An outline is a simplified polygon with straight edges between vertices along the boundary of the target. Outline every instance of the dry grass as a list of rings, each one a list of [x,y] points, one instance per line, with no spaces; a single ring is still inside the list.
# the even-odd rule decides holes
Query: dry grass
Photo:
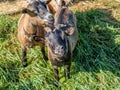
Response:
[[[120,9],[120,0],[97,0],[91,1],[93,0],[89,1],[91,0],[82,0],[84,1],[80,0],[82,1],[78,0],[80,2],[78,3],[79,2],[75,3],[76,4],[70,7],[73,11],[81,11],[79,12],[87,11],[93,9],[99,9],[97,8],[102,9],[103,9],[103,11],[103,12],[108,13],[110,12],[105,12],[104,10],[107,9],[109,11],[111,11],[111,16],[112,16],[118,20],[120,20],[120,11],[119,13]]]
[[[4,0],[0,2],[0,14],[11,14],[20,12],[23,7],[25,7],[27,2],[26,1],[28,0],[20,0],[8,1],[10,0],[6,1],[4,1]]]

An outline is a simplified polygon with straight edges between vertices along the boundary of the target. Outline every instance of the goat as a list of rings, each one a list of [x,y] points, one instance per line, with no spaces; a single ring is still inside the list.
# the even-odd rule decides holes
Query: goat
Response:
[[[48,5],[48,10],[53,14],[55,14],[59,8],[60,8],[65,5],[65,6],[69,6],[68,5],[73,3],[75,1],[73,0],[42,0],[43,2],[47,2],[48,3],[47,7]]]
[[[49,13],[46,7],[47,3],[45,3],[39,0],[31,0],[31,1],[27,6],[27,7],[22,10],[22,14],[23,13],[20,19],[19,18],[18,27],[18,39],[20,43],[22,50],[22,62],[24,67],[28,66],[27,65],[27,57],[26,59],[27,48],[31,48],[37,45],[38,45],[42,48],[41,49],[43,56],[44,59],[48,59],[47,58],[45,54],[45,43],[39,38],[44,37],[44,28],[46,24],[47,26],[51,27],[53,26],[54,18],[52,15],[52,14]]]
[[[45,37],[45,41],[48,48],[48,57],[51,62],[52,65],[54,69],[55,77],[56,80],[59,81],[59,77],[58,73],[59,75],[58,67],[60,67],[66,65],[66,67],[65,74],[67,78],[70,78],[70,69],[71,61],[73,50],[74,50],[78,40],[78,33],[76,23],[76,18],[73,13],[73,12],[66,7],[63,7],[59,9],[55,14],[55,20],[54,27],[56,27],[52,30],[48,28],[45,28],[45,29],[47,33]]]

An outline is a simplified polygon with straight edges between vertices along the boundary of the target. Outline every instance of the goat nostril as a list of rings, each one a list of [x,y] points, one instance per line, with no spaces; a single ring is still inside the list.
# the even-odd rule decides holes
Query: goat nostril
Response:
[[[52,18],[51,14],[49,17],[50,18]]]
[[[62,45],[61,47],[62,51],[64,48]]]

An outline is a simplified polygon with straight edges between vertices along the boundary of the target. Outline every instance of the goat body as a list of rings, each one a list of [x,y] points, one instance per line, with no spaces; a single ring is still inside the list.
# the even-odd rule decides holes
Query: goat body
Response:
[[[50,60],[54,69],[55,77],[58,82],[59,80],[58,71],[58,67],[65,65],[66,65],[66,70],[65,74],[69,79],[70,77],[70,69],[71,61],[73,50],[74,50],[78,40],[78,33],[76,23],[76,19],[74,15],[71,10],[70,11],[67,7],[63,7],[59,9],[55,14],[55,24],[54,22],[55,27],[54,30],[49,31],[48,37],[47,35],[46,37],[46,41],[48,48],[48,57]]]
[[[25,14],[23,14],[20,19],[18,25],[18,38],[20,42],[22,48],[25,47],[32,47],[36,45],[41,45],[42,47],[42,43],[38,42],[37,42],[33,39],[32,35],[35,35],[40,37],[44,37],[44,27],[42,26],[43,24],[41,20],[40,20],[38,16],[34,17],[30,17],[29,15]],[[43,42],[42,40],[41,42]]]
[[[53,26],[54,18],[51,13],[49,13],[46,7],[47,3],[45,3],[39,0],[35,0],[33,1],[31,0],[27,6],[28,7],[24,8],[22,12],[23,12],[23,13],[20,19],[19,18],[18,27],[18,39],[21,45],[22,51],[22,56],[23,66],[27,66],[27,64],[26,51],[28,47],[33,47],[37,45],[38,45],[42,48],[41,49],[43,56],[44,59],[48,59],[47,58],[45,55],[45,45],[44,41],[40,40],[43,38],[44,38],[44,25],[50,26],[51,27]]]
[[[45,58],[45,49],[44,51],[45,43],[41,40],[37,41],[33,38],[35,37],[38,36],[36,37],[44,38],[44,29],[43,25],[42,27],[43,23],[38,16],[34,17],[30,17],[29,15],[25,14],[23,14],[20,19],[18,25],[18,39],[21,45],[22,50],[22,54],[23,66],[27,66],[26,52],[27,48],[31,48],[37,45],[39,45],[41,48],[41,50]]]

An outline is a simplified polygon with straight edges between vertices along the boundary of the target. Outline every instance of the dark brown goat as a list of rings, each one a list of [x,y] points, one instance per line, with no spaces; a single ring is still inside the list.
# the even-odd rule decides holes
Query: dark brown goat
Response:
[[[47,47],[48,47],[48,58],[49,58],[54,69],[55,77],[56,80],[59,81],[59,76],[58,67],[66,65],[66,69],[65,74],[69,79],[70,77],[70,69],[71,61],[73,50],[74,50],[78,40],[78,33],[76,25],[76,18],[72,12],[72,11],[67,8],[67,7],[63,7],[61,8],[56,12],[55,17],[55,26],[54,30],[49,29],[47,28],[46,30],[47,34],[45,38]]]
[[[46,24],[48,26],[52,27],[53,25],[54,19],[52,15],[52,14],[49,13],[46,7],[46,5],[47,3],[42,2],[39,0],[31,0],[31,1],[27,6],[27,7],[23,9],[23,14],[19,20],[18,25],[18,39],[21,45],[22,51],[22,56],[23,66],[27,66],[27,61],[26,54],[27,48],[31,48],[37,45],[38,45],[42,48],[41,49],[44,59],[47,59],[45,55],[45,49],[44,51],[45,43],[39,39],[44,37],[44,24]]]

